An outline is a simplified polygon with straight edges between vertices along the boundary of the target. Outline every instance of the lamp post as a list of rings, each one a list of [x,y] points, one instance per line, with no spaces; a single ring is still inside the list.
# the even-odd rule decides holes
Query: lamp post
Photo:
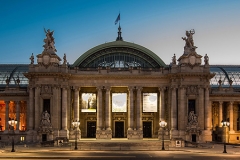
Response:
[[[224,121],[222,120],[221,124],[224,128],[225,132],[226,130],[226,128],[229,127],[230,123],[228,121]],[[226,139],[225,137],[224,144],[224,148],[223,153],[227,153],[226,148]]]
[[[167,122],[163,121],[160,121],[159,124],[162,129],[162,150],[165,150],[164,145],[164,132],[166,125],[167,127]]]
[[[75,131],[75,148],[73,149],[77,150],[78,149],[77,146],[77,129],[80,125],[80,121],[76,121],[78,120],[72,122],[73,127],[74,125]]]
[[[14,145],[14,127],[17,123],[17,121],[13,119],[10,119],[8,122],[11,127],[10,127],[12,131],[12,148],[11,152],[15,152]]]

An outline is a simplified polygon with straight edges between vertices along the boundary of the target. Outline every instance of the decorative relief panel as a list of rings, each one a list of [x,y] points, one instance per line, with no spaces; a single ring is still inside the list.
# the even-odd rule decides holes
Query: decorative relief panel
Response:
[[[186,87],[186,94],[189,95],[198,95],[198,86],[197,85],[194,85]]]
[[[41,94],[52,94],[52,87],[49,85],[43,85],[41,88]]]

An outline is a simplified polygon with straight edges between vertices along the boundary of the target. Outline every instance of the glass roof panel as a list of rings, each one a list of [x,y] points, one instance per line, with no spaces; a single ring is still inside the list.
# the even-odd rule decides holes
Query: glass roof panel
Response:
[[[240,87],[240,65],[214,65],[210,66],[210,71],[211,73],[215,73],[216,75],[210,80],[210,84],[213,86],[219,86],[219,85],[218,81],[221,80],[222,82],[222,86],[227,86],[231,85],[229,83],[230,80],[234,81],[232,83],[233,88],[234,87]]]
[[[28,80],[23,74],[27,72],[28,72],[28,65],[22,64],[0,64],[0,85],[2,86],[6,86],[7,82],[6,80],[9,79],[9,85],[17,85],[17,81],[18,79],[20,80],[19,85],[22,86],[27,86],[28,84]]]

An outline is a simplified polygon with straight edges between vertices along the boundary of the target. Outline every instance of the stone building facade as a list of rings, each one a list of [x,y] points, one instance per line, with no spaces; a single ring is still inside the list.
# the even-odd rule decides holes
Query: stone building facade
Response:
[[[19,142],[30,143],[61,139],[69,140],[74,139],[75,132],[71,122],[80,121],[78,138],[91,138],[102,139],[123,138],[140,140],[144,138],[161,138],[162,130],[159,125],[159,121],[166,121],[165,136],[169,141],[181,140],[195,142],[218,141],[234,143],[239,143],[240,129],[239,119],[240,115],[240,94],[238,88],[238,82],[234,81],[227,75],[223,67],[209,65],[208,55],[203,56],[197,53],[197,48],[193,42],[194,30],[186,31],[186,37],[182,38],[185,42],[183,54],[177,59],[174,53],[171,64],[167,65],[154,53],[145,47],[132,43],[124,41],[121,35],[121,28],[119,28],[117,40],[94,47],[83,54],[72,65],[68,64],[66,55],[61,59],[58,55],[54,45],[53,33],[49,30],[45,31],[44,48],[43,52],[35,57],[31,56],[29,65],[1,65],[2,80],[0,86],[0,133],[1,141],[8,141],[10,137],[9,119],[15,119],[18,123],[14,126],[15,134],[15,140]],[[221,124],[222,120],[226,120],[230,122],[229,130],[225,131]],[[217,77],[219,68],[224,70],[225,76]],[[224,66],[233,70],[240,66]]]

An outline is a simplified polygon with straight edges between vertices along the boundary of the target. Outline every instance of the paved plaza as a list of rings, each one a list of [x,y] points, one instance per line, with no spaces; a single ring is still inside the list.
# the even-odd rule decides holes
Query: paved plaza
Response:
[[[192,159],[196,160],[201,159],[216,159],[221,160],[236,159],[240,159],[240,146],[236,145],[227,145],[226,149],[227,153],[223,153],[224,148],[222,144],[212,144],[214,143],[199,144],[195,146],[183,147],[171,147],[165,146],[165,151],[162,151],[161,145],[155,147],[153,146],[150,147],[146,146],[131,146],[127,147],[118,141],[110,143],[112,145],[105,145],[99,146],[100,141],[79,141],[78,144],[78,149],[76,150],[73,142],[71,143],[72,145],[48,147],[43,147],[39,145],[15,145],[15,152],[11,152],[11,145],[6,146],[0,149],[1,160],[11,159],[15,160],[26,159],[28,160],[33,159],[37,160],[48,159],[54,159],[69,160],[73,159],[75,160],[79,159],[83,160],[88,159],[93,159],[100,160],[98,159],[115,160],[133,160],[139,160],[144,159],[148,160],[155,159]]]

